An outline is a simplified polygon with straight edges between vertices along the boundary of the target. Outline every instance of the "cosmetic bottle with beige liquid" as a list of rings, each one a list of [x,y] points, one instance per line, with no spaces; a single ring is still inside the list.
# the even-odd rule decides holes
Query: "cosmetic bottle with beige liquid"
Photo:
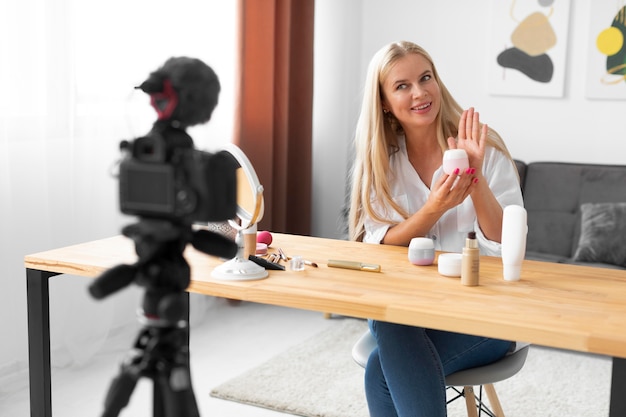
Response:
[[[466,286],[477,286],[479,283],[479,250],[475,232],[469,232],[467,236],[465,246],[462,253],[461,283]]]

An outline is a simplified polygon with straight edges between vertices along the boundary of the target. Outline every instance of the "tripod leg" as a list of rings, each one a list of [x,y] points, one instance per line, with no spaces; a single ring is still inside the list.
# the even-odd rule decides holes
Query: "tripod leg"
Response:
[[[105,400],[105,409],[101,417],[117,417],[123,408],[127,406],[140,374],[133,372],[123,367],[120,373],[112,382]]]
[[[155,409],[155,415],[166,417],[199,417],[199,413],[194,393],[192,387],[189,368],[183,365],[174,367],[170,370],[169,375],[161,374],[154,380],[155,388],[155,395],[159,390],[162,409],[160,410]],[[156,396],[154,402],[156,408],[157,402]]]

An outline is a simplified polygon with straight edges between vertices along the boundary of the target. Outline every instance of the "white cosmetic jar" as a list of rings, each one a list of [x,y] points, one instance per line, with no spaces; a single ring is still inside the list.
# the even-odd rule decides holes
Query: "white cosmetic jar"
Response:
[[[461,172],[469,168],[469,163],[467,154],[464,149],[449,149],[444,152],[443,161],[443,169],[446,174],[452,175],[458,167],[460,173]]]
[[[435,252],[433,240],[429,238],[423,237],[419,237],[411,239],[409,246],[408,253],[408,257],[410,262],[415,265],[430,265],[433,263],[435,256]]]
[[[462,261],[462,253],[441,253],[438,257],[437,261],[439,274],[450,277],[461,277]]]

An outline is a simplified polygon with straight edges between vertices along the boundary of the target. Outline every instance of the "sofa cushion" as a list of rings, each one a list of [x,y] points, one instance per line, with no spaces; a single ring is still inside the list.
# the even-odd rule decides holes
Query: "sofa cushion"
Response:
[[[606,263],[626,267],[626,202],[619,203],[586,203],[581,206],[581,229],[579,242],[574,257],[574,261],[581,262],[595,262]]]
[[[528,212],[528,222],[527,251],[552,255],[565,258],[572,258],[577,248],[580,235],[580,205],[589,202],[597,203],[622,201],[626,195],[626,166],[584,164],[551,162],[536,162],[527,165],[525,179],[523,186],[525,207]]]
[[[625,268],[613,264],[598,262],[591,262],[577,261],[573,259],[575,258],[570,258],[542,253],[534,252],[526,252],[525,259],[529,260],[546,262],[557,263],[569,264],[583,266],[595,267],[613,269],[623,269]]]
[[[598,203],[621,202],[626,201],[626,166],[612,166],[590,165],[584,167],[582,171],[582,181],[580,193],[580,204],[589,203]],[[580,237],[581,227],[581,213],[579,208],[572,250],[572,255],[576,251]]]
[[[550,262],[557,263],[567,263],[572,260],[566,257],[545,253],[539,252],[527,251],[525,254],[525,259],[530,260]]]
[[[524,204],[528,214],[528,225],[527,248],[529,252],[545,253],[567,258],[571,256],[571,245],[578,206],[579,182],[575,180],[579,177],[580,169],[566,164],[540,163],[532,163],[527,165],[524,187]]]

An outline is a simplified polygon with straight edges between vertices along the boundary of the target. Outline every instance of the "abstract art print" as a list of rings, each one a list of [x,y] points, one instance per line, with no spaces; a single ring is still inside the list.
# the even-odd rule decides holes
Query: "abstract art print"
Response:
[[[592,2],[590,6],[590,26],[588,44],[588,58],[586,92],[587,97],[593,99],[626,99],[626,0],[614,1]]]
[[[570,0],[492,0],[492,23],[491,46],[488,58],[488,79],[490,94],[550,97],[563,97],[566,68],[567,38],[568,33]]]

